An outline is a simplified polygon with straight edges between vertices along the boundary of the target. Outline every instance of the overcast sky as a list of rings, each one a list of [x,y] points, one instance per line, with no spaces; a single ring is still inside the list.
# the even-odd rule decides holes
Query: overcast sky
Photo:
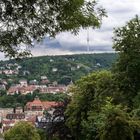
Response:
[[[102,5],[102,7],[106,9],[108,17],[103,19],[103,22],[101,28],[97,30],[89,29],[89,41],[90,51],[93,52],[108,52],[113,51],[112,48],[112,44],[113,28],[121,27],[122,26],[128,21],[132,18],[135,17],[136,14],[140,16],[140,0],[98,0],[100,5]],[[80,52],[85,53],[87,49],[87,30],[80,30],[79,35],[75,36],[70,33],[62,33],[56,36],[56,39],[52,40],[46,39],[41,43],[37,45],[36,46],[32,51],[33,55],[60,55],[65,54],[82,53]]]
[[[121,27],[122,26],[128,21],[136,15],[140,15],[140,0],[98,0],[100,5],[106,9],[108,17],[103,19],[103,22],[101,28],[97,30],[89,29],[89,41],[90,51],[99,52],[106,52],[113,51],[112,48],[112,44],[113,28]],[[71,54],[75,53],[86,52],[87,48],[87,30],[81,30],[79,34],[80,35],[75,36],[70,33],[62,33],[56,36],[56,40],[54,40],[54,42],[58,41],[59,45],[56,47],[51,47],[51,45],[46,43],[44,40],[45,43],[42,43],[40,51],[36,52],[37,48],[32,52],[37,55],[46,54],[57,54],[55,55],[62,54]],[[50,41],[53,42],[53,40]]]

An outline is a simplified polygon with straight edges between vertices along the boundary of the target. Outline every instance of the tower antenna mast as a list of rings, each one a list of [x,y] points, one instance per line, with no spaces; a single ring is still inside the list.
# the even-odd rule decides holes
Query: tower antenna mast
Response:
[[[87,28],[87,52],[91,51],[90,50],[90,47],[89,44],[90,46],[89,41],[90,41],[89,38],[89,28]]]

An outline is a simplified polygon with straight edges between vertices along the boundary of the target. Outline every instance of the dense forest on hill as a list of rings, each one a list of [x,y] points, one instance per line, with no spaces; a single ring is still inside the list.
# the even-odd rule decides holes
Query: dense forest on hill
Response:
[[[16,76],[11,75],[12,80],[13,78],[17,79],[17,81],[22,78],[24,78],[28,80],[33,80],[35,79],[39,81],[41,76],[47,76],[48,78],[51,82],[56,81],[61,84],[68,84],[71,80],[74,81],[78,80],[80,78],[85,75],[86,75],[91,72],[97,70],[106,69],[110,69],[111,66],[115,61],[117,57],[117,54],[113,53],[104,53],[100,54],[79,54],[75,55],[55,56],[46,56],[27,58],[19,60],[15,60],[3,61],[0,62],[0,67],[2,68],[9,64],[18,64],[20,67],[19,72],[20,73]],[[2,79],[2,74],[1,77]]]

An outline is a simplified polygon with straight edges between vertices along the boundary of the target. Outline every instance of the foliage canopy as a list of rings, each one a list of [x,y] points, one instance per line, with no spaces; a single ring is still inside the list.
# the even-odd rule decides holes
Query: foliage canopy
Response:
[[[6,140],[40,140],[40,138],[39,134],[38,134],[36,129],[29,123],[25,122],[20,122],[18,123],[12,128],[5,133],[4,138]]]
[[[119,28],[115,30],[114,43],[114,49],[119,53],[119,57],[117,61],[116,65],[114,69],[114,72],[116,76],[116,81],[118,81],[120,92],[124,92],[122,93],[125,94],[129,102],[130,100],[136,96],[140,89],[140,72],[139,74],[140,68],[140,27],[140,20],[138,16],[137,16],[131,20],[123,27]]]
[[[45,35],[54,36],[58,33],[64,31],[71,31],[75,33],[77,33],[81,26],[82,27],[84,28],[90,26],[95,27],[99,27],[101,22],[102,17],[105,16],[105,10],[102,8],[97,6],[96,0],[91,0],[93,1],[88,2],[84,0],[10,0],[12,1],[6,0],[1,0],[0,3],[0,39],[1,37],[0,44],[0,50],[8,55],[8,56],[15,57],[21,56],[30,53],[27,51],[19,51],[21,45],[32,45],[34,39],[35,40],[39,40],[45,36]]]
[[[140,48],[140,20],[138,16],[131,20],[123,27],[115,30],[114,45],[115,50],[119,53],[119,57],[112,72],[108,72],[104,71],[91,74],[79,80],[76,84],[72,89],[73,97],[72,95],[72,100],[68,107],[66,111],[66,115],[68,115],[67,124],[71,130],[76,139],[76,140],[80,140],[84,139],[89,140],[93,139],[102,140],[139,140],[140,136],[139,130],[140,130],[140,108],[139,104],[140,94],[140,74],[137,72],[140,71],[140,56],[139,52]]]

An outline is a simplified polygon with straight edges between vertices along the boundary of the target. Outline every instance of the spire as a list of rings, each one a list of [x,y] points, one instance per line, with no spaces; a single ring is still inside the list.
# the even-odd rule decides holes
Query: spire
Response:
[[[35,100],[40,100],[38,96],[36,95],[34,99]]]

